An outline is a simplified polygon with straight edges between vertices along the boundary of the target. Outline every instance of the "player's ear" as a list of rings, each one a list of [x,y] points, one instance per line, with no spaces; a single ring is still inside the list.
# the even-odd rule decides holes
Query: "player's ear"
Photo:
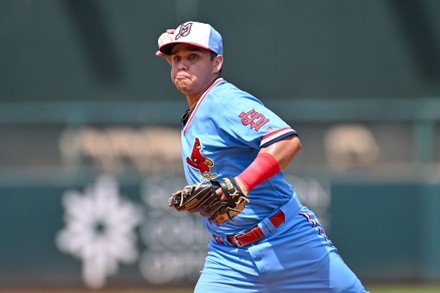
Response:
[[[213,63],[214,61],[215,72],[220,72],[223,66],[223,62],[224,60],[223,55],[219,54],[214,58]]]

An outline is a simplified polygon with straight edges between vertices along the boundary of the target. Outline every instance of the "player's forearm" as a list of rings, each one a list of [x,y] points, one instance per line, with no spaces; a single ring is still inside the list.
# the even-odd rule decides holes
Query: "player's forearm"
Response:
[[[246,193],[255,187],[276,174],[286,167],[301,148],[300,140],[295,136],[290,136],[279,141],[261,150],[254,161],[239,175],[235,178],[242,189],[246,191]]]
[[[272,155],[277,161],[281,170],[285,169],[290,163],[300,150],[302,146],[300,140],[297,135],[293,135],[283,139],[260,150],[260,153],[267,153]]]

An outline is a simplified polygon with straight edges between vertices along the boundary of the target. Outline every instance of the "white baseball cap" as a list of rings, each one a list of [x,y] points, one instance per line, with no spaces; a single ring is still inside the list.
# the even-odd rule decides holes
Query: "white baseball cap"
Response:
[[[211,25],[204,23],[190,21],[180,25],[175,31],[173,35],[172,41],[162,45],[159,49],[162,53],[167,55],[171,55],[172,49],[175,45],[183,43],[192,45],[215,52],[217,54],[223,54],[223,50],[222,37]]]

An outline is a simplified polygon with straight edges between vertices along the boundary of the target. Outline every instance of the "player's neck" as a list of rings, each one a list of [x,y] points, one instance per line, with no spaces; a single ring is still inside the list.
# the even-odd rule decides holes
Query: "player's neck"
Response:
[[[189,95],[186,96],[188,107],[190,110],[191,112],[193,108],[194,108],[201,96],[202,95],[198,96],[187,96]]]
[[[186,97],[189,109],[190,109],[190,112],[192,112],[192,110],[201,98],[205,93],[220,76],[217,76],[206,85],[198,94],[194,95],[186,95]]]
[[[189,108],[188,112],[188,116],[192,113],[197,103],[200,98],[201,97],[197,98],[192,98],[188,96],[187,95],[188,110]]]

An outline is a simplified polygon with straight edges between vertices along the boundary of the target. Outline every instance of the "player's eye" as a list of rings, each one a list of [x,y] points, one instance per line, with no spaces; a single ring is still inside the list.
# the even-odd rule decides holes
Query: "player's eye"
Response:
[[[193,53],[194,54],[190,54],[188,58],[189,60],[193,60],[197,59],[198,55]]]
[[[172,60],[175,61],[180,61],[181,60],[181,56],[176,55],[172,57]]]

